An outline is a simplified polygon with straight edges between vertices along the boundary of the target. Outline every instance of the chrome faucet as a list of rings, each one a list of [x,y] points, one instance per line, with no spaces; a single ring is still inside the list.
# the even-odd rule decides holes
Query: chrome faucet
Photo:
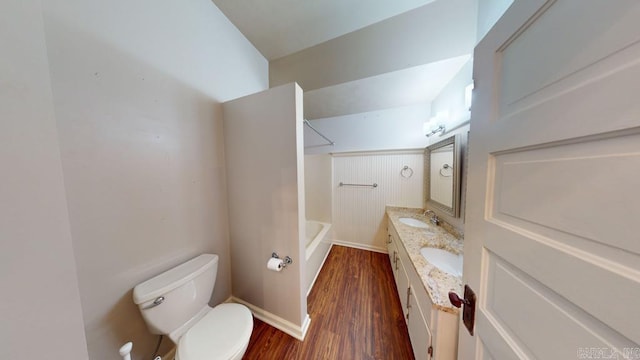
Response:
[[[428,217],[429,217],[430,222],[437,226],[440,224],[440,220],[433,210],[425,210],[424,215]]]

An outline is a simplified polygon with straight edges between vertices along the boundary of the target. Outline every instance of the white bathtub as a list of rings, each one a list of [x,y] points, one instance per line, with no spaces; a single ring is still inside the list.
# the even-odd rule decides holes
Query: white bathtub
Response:
[[[331,246],[331,237],[330,232],[331,224],[312,220],[306,220],[306,262],[307,260],[306,272],[307,294],[309,293],[327,255]]]

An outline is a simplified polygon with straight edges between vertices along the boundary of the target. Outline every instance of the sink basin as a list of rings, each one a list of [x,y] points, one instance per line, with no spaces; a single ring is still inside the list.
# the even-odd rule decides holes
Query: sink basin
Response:
[[[448,273],[455,276],[462,276],[463,258],[463,254],[457,255],[445,250],[429,247],[423,247],[420,251],[422,256],[429,262],[444,272]]]
[[[429,226],[428,224],[420,220],[414,219],[415,218],[411,218],[401,217],[403,218],[399,218],[399,221],[404,224],[414,227],[421,228],[428,228]]]

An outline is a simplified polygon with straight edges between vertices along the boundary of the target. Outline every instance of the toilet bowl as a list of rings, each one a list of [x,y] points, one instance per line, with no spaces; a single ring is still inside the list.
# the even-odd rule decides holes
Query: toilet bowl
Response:
[[[178,344],[176,355],[176,360],[211,359],[241,359],[246,350],[252,330],[252,319],[250,311],[244,306],[237,304],[221,304],[210,311],[181,337]]]
[[[208,305],[215,283],[217,272],[218,256],[214,254],[203,254],[142,283],[134,288],[133,297],[151,333],[168,336],[176,345],[176,360],[230,360],[241,359],[247,348],[253,327],[253,320],[250,310],[242,304],[224,303],[212,308]]]

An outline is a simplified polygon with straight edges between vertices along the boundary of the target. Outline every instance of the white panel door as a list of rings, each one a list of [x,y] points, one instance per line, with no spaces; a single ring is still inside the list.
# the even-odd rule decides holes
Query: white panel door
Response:
[[[640,197],[640,0],[561,0],[555,1],[517,0],[477,47],[474,58],[475,94],[470,132],[464,279],[478,294],[474,337],[461,324],[459,359],[640,359]]]

